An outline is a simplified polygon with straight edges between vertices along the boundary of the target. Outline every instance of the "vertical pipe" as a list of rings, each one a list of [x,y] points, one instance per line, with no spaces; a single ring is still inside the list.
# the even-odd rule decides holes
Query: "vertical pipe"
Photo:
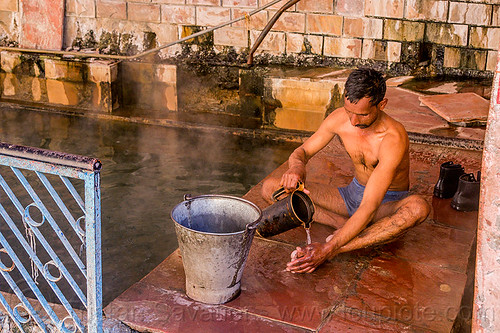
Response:
[[[483,153],[478,227],[476,261],[474,302],[472,332],[500,332],[500,293],[499,288],[500,282],[500,153],[500,50],[499,48],[496,70],[494,77]]]
[[[98,333],[102,332],[102,276],[101,251],[101,229],[100,192],[100,171],[88,172],[85,182],[85,187],[86,235],[87,276],[87,332],[90,333]]]

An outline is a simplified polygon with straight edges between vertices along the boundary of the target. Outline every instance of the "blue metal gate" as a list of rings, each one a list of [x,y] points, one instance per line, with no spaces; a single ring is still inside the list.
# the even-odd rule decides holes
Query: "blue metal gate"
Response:
[[[12,320],[23,333],[26,322],[34,321],[44,332],[49,332],[48,323],[55,326],[62,332],[102,332],[102,282],[101,249],[100,176],[101,163],[97,159],[34,148],[0,143],[0,272],[2,277],[0,287],[10,288],[9,293],[0,293],[0,302]],[[54,309],[53,303],[61,303],[67,315],[58,317]],[[86,310],[86,319],[76,313],[78,308]],[[40,275],[44,280],[38,282]]]

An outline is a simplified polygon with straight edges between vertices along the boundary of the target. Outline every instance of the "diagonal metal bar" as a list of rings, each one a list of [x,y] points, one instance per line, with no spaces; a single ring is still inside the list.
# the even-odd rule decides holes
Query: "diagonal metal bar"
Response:
[[[22,333],[26,333],[22,327],[22,326],[14,316],[13,312],[7,301],[0,292],[0,304],[4,307],[8,314],[14,322],[18,328]]]
[[[86,270],[85,266],[57,224],[45,206],[24,176],[18,168],[11,167],[12,170],[35,203],[45,217],[68,252],[84,276],[86,276]]]
[[[38,240],[40,242],[51,258],[57,265],[60,270],[77,295],[84,306],[87,307],[87,300],[85,296],[71,275],[67,270],[64,264],[60,260],[57,255],[50,246],[45,238],[37,228],[31,228]],[[0,186],[3,188],[7,195],[11,200],[21,216],[25,213],[21,204],[10,188],[1,175],[0,176]]]
[[[60,197],[57,192],[53,187],[50,182],[44,174],[39,172],[36,172],[37,175],[60,209],[79,238],[82,243],[84,243],[84,240],[82,236],[78,231],[75,220],[70,212]]]
[[[73,185],[68,178],[64,177],[65,176],[60,176],[61,179],[73,197],[80,207],[83,213],[84,211],[85,213],[85,209],[83,200],[76,190]]]
[[[9,227],[21,244],[42,274],[47,282],[61,302],[61,303],[65,308],[74,320],[78,327],[83,328],[83,326],[78,316],[74,311],[64,295],[59,288],[56,283],[52,281],[46,276],[46,272],[42,263],[36,254],[24,238],[19,230],[14,223],[1,203],[0,204],[0,214]]]
[[[24,267],[21,262],[8,243],[4,236],[0,232],[0,242],[7,251],[10,257],[25,280],[28,284],[30,288],[35,294],[38,300],[50,318],[54,323],[58,324],[60,321],[31,277]],[[7,272],[0,270],[2,275],[26,309],[30,315],[44,332],[48,331],[43,321],[31,305],[17,285]]]

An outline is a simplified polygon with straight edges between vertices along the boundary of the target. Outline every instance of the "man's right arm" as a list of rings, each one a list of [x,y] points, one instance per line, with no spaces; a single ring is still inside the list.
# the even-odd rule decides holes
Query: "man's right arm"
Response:
[[[288,162],[289,169],[283,174],[280,185],[288,190],[292,190],[296,188],[298,181],[305,182],[306,176],[306,165],[310,158],[327,145],[336,134],[336,125],[339,120],[339,113],[342,109],[337,109],[328,116],[322,123],[318,130],[290,155]]]

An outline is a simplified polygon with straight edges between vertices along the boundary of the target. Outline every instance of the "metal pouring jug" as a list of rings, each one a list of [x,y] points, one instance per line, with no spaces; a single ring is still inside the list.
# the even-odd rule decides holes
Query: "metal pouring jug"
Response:
[[[304,184],[299,182],[297,189],[288,195],[280,199],[287,191],[282,187],[277,190],[272,194],[272,198],[275,203],[268,207],[262,210],[262,217],[257,228],[257,234],[263,237],[270,237],[281,233],[302,225],[305,229],[309,229],[312,221],[315,210],[314,204],[311,198],[304,192]]]

